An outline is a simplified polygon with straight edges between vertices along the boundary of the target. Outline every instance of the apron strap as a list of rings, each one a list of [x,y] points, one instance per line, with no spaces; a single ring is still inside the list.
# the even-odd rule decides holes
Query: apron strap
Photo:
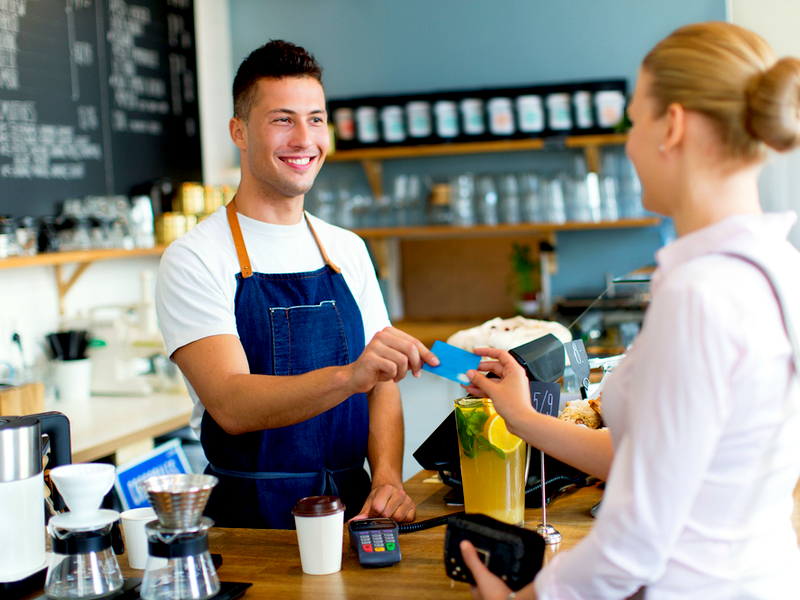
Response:
[[[227,215],[243,278],[249,277],[253,274],[249,258],[241,231],[235,207],[235,197],[226,207]],[[305,219],[319,249],[323,259],[326,265],[337,274],[341,274],[341,269],[332,262],[328,256],[315,231],[305,211],[304,212]]]
[[[235,207],[235,197],[226,207],[228,221],[229,223],[243,278],[248,278],[253,274],[248,255],[244,242]]]
[[[304,211],[305,218],[309,228],[316,242],[321,254],[324,261],[327,266],[337,274],[341,274],[341,269],[332,262],[329,258],[314,229],[310,221],[306,212]]]

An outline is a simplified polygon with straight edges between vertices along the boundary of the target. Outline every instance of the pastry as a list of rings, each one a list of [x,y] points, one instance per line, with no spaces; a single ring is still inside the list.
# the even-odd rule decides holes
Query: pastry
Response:
[[[509,350],[539,338],[549,333],[553,334],[563,343],[571,341],[572,336],[567,328],[556,322],[531,319],[520,316],[507,319],[494,318],[478,326],[457,332],[448,338],[447,343],[470,352],[479,347],[488,347]]]
[[[574,400],[567,403],[564,410],[558,418],[564,421],[586,426],[591,429],[599,429],[602,425],[602,420],[600,414],[593,408],[588,400]]]

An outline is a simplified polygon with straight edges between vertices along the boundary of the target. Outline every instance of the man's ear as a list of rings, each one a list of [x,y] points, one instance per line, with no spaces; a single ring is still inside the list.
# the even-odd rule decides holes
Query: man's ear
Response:
[[[231,117],[229,124],[229,129],[231,138],[235,145],[241,150],[247,150],[247,138],[246,125],[242,119],[235,117]]]
[[[685,137],[686,119],[686,115],[684,107],[677,103],[673,103],[667,108],[666,115],[666,128],[663,146],[665,151],[671,150],[681,145]]]

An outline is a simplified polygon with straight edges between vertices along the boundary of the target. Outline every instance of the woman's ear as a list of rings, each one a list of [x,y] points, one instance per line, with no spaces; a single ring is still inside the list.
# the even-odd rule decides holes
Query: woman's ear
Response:
[[[229,122],[229,130],[231,138],[235,145],[241,150],[247,150],[247,144],[246,125],[242,119],[236,117],[232,117]]]
[[[673,103],[668,106],[665,116],[666,124],[665,138],[661,147],[663,152],[667,152],[680,146],[684,140],[686,123],[686,113],[684,107],[677,103]]]

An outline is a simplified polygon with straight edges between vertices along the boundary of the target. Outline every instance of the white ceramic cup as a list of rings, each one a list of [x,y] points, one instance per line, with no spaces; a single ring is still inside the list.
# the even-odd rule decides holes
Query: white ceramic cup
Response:
[[[92,370],[92,362],[91,358],[55,361],[53,377],[59,400],[66,402],[75,402],[88,401],[91,394]]]
[[[145,569],[148,557],[148,540],[145,529],[145,525],[149,522],[154,520],[158,517],[152,507],[145,507],[123,511],[120,516],[122,523],[126,553],[130,568],[135,569]]]
[[[311,496],[299,500],[292,511],[295,519],[302,571],[310,575],[325,575],[335,573],[341,570],[343,546],[344,511],[345,507],[339,498],[334,496]]]

